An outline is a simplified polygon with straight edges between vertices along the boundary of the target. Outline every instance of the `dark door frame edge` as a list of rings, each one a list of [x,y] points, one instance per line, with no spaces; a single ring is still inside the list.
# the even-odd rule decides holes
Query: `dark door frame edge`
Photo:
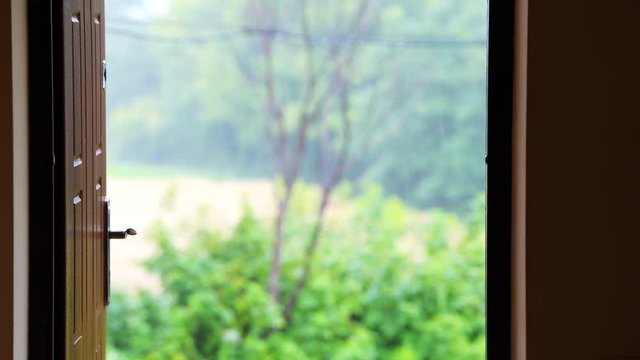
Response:
[[[29,138],[29,330],[28,340],[29,359],[60,359],[64,353],[64,292],[65,226],[63,217],[64,189],[56,184],[63,184],[63,156],[59,156],[57,165],[55,154],[64,151],[64,141],[55,141],[64,137],[63,96],[62,36],[60,18],[63,1],[43,0],[28,0]],[[489,4],[487,165],[487,360],[506,360],[511,358],[511,296],[512,160],[514,36],[515,0],[498,1],[492,0]]]
[[[36,360],[47,359],[61,359],[64,355],[64,289],[65,229],[62,214],[58,209],[64,196],[64,189],[56,184],[61,184],[63,164],[56,164],[56,154],[63,144],[56,140],[62,135],[63,127],[63,107],[58,105],[63,101],[62,75],[62,52],[58,13],[62,9],[63,1],[43,0],[28,0],[27,5],[28,51],[28,85],[29,121],[28,139],[29,159],[29,243],[28,358]],[[59,161],[63,160],[64,156],[59,156]]]
[[[487,227],[486,274],[487,348],[487,360],[506,360],[511,358],[512,340],[511,332],[512,314],[512,265],[511,261],[512,243],[512,175],[514,60],[515,38],[515,0],[489,0],[488,87],[487,105],[488,117],[487,142]]]

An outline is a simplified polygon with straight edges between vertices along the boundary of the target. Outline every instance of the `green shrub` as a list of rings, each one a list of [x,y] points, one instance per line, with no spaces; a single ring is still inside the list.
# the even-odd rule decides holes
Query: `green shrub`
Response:
[[[135,296],[114,292],[109,313],[109,345],[121,358],[170,360],[227,359],[378,359],[479,360],[485,358],[484,231],[484,200],[480,197],[474,204],[473,216],[464,224],[453,214],[437,211],[426,213],[410,209],[396,198],[386,199],[379,188],[371,187],[355,199],[348,200],[348,191],[343,190],[327,220],[310,279],[298,300],[290,324],[284,321],[279,304],[273,302],[267,290],[267,282],[272,237],[268,222],[260,221],[248,208],[231,234],[226,236],[203,223],[193,228],[189,246],[178,248],[170,241],[178,231],[160,223],[155,226],[154,236],[161,251],[147,262],[148,269],[160,277],[163,288],[163,295],[142,291]],[[301,271],[303,246],[310,232],[311,220],[309,202],[317,201],[314,189],[300,184],[289,221],[282,271],[282,290],[285,295],[290,292]]]

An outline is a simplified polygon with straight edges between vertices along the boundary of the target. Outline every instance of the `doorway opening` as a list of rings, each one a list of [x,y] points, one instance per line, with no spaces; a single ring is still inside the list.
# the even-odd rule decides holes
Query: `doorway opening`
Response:
[[[66,192],[65,187],[66,155],[65,146],[68,135],[65,131],[68,108],[63,103],[68,99],[65,88],[70,86],[62,70],[69,53],[64,44],[71,41],[62,29],[68,27],[67,20],[76,21],[80,19],[74,14],[67,19],[60,16],[69,10],[68,2],[28,2],[29,100],[29,210],[29,355],[34,358],[57,358],[65,356],[67,321],[65,271],[67,264],[65,255],[68,229],[65,223]],[[489,28],[487,112],[487,173],[486,260],[486,357],[493,360],[511,358],[511,190],[514,22],[514,1],[489,3]],[[160,29],[152,34],[142,31],[168,12],[166,5],[149,18],[149,7],[135,5],[133,10],[125,14],[125,20],[135,20],[144,24],[132,24],[126,29],[110,29],[110,43],[116,37],[112,32],[119,32],[140,40],[139,47],[145,42],[162,43],[175,42],[176,33]],[[207,41],[186,31],[183,26],[178,37],[192,44],[194,48],[203,47]],[[150,328],[146,324],[154,324],[154,319],[145,319],[130,335],[150,333]],[[133,173],[121,165],[120,172],[130,176],[144,177],[145,169],[137,166]],[[178,17],[165,19],[174,24],[189,25],[188,19]],[[156,169],[151,174],[175,174],[175,169]],[[182,55],[185,51],[175,48],[163,54]],[[142,81],[135,72],[131,72],[130,82]],[[186,74],[193,68],[179,69],[175,73]],[[100,17],[92,19],[94,25],[100,25]],[[130,221],[120,220],[124,226],[131,225]],[[235,341],[235,333],[230,331],[230,339]],[[112,167],[111,174],[117,175],[118,171]],[[135,54],[138,48],[134,46],[130,53]],[[100,66],[96,65],[96,74],[100,73]],[[151,335],[137,339],[156,338]],[[349,194],[362,194],[362,192],[345,192]],[[148,301],[150,307],[158,301]],[[108,10],[115,16],[114,7]],[[132,154],[137,150],[135,146],[130,150]],[[183,338],[194,337],[183,333]],[[119,353],[110,352],[112,358]],[[403,42],[393,38],[393,43]],[[127,290],[131,295],[136,290]],[[445,15],[438,20],[448,19]],[[219,31],[217,37],[224,37]]]
[[[401,0],[316,1],[256,0],[223,2],[110,0],[106,8],[108,80],[107,90],[108,186],[114,228],[135,227],[140,236],[111,244],[112,292],[108,320],[109,359],[328,359],[482,359],[486,358],[485,181],[487,98],[487,1]]]

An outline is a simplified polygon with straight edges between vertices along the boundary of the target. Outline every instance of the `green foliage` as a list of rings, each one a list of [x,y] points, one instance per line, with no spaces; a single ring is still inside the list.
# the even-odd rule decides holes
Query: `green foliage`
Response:
[[[115,292],[109,310],[109,346],[120,358],[153,360],[244,359],[307,359],[480,360],[485,358],[484,231],[484,199],[479,197],[473,204],[472,216],[464,223],[455,215],[444,212],[426,213],[409,208],[398,198],[386,198],[380,187],[370,186],[354,199],[349,198],[349,186],[343,185],[328,218],[309,282],[300,297],[290,323],[284,322],[279,305],[273,302],[267,291],[267,280],[272,239],[268,224],[254,216],[249,207],[230,234],[222,234],[196,218],[198,225],[187,231],[188,245],[179,248],[173,241],[185,231],[157,222],[153,231],[160,252],[147,262],[148,269],[160,277],[163,289],[162,295],[142,290],[137,296]],[[309,235],[314,201],[318,202],[317,189],[298,183],[287,230],[289,240],[283,258],[283,293],[289,293],[301,270],[303,246]]]
[[[486,48],[483,44],[464,44],[469,40],[483,40],[487,27],[486,0],[381,0],[370,3],[366,38],[419,40],[398,45],[392,42],[365,41],[357,45],[352,66],[345,73],[352,90],[349,113],[353,121],[352,155],[357,158],[347,176],[359,189],[368,181],[382,184],[388,193],[396,195],[413,206],[424,208],[440,207],[466,216],[466,204],[484,188]],[[107,2],[109,89],[107,93],[110,161],[212,169],[222,176],[247,177],[267,177],[272,175],[274,162],[264,89],[264,61],[259,36],[237,30],[243,26],[259,26],[262,20],[250,12],[252,1],[222,1],[188,0],[172,1],[170,13],[144,22],[126,21],[127,9],[141,1],[113,0]],[[314,48],[314,66],[307,63],[308,50],[299,38],[276,35],[274,46],[274,80],[277,99],[287,120],[288,137],[295,136],[291,120],[298,118],[304,107],[305,80],[309,71],[318,72],[319,93],[330,86],[331,78],[325,68],[335,53],[349,41],[318,42]],[[317,34],[348,34],[359,2],[332,0],[308,0],[309,28]],[[301,32],[302,2],[297,0],[265,0],[276,13],[277,26],[293,33]],[[313,128],[302,175],[306,181],[318,183],[320,129]],[[338,142],[338,104],[335,100],[326,106],[329,142]],[[189,42],[184,39],[216,37],[217,41]],[[421,41],[436,40],[436,45]],[[170,41],[154,41],[159,37]]]

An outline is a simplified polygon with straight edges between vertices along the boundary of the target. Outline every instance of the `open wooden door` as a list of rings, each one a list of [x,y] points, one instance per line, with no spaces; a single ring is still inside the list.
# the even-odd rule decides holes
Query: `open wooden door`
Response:
[[[64,86],[65,151],[64,155],[66,240],[65,337],[65,359],[105,359],[107,291],[108,284],[108,243],[104,205],[106,192],[105,125],[105,83],[104,0],[64,0],[63,16]]]

